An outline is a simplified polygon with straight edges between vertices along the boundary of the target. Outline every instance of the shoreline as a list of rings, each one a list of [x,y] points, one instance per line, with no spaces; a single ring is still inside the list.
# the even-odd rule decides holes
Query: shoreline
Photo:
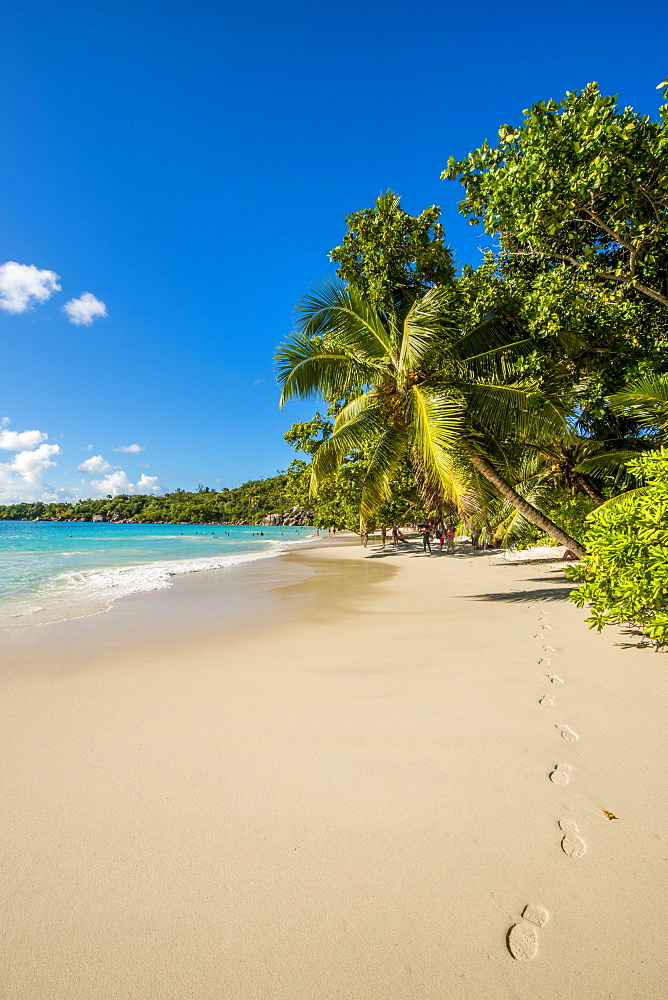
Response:
[[[242,1000],[423,1000],[534,999],[659,1000],[665,990],[665,700],[665,660],[647,649],[622,647],[633,637],[588,632],[577,609],[565,599],[571,586],[560,571],[544,565],[492,565],[486,552],[439,556],[322,539],[318,544],[274,558],[263,588],[258,566],[179,577],[171,588],[122,598],[104,615],[2,634],[2,728],[9,736],[4,771],[6,846],[0,884],[5,904],[5,952],[2,969],[7,1000],[44,996],[107,1000],[232,997]],[[508,933],[517,923],[538,952],[531,962],[511,957]],[[550,918],[540,929],[520,916],[529,903],[545,909]],[[567,854],[562,843],[569,836],[583,841],[585,854]],[[560,764],[567,783],[549,779]],[[578,834],[565,833],[559,823],[576,823]]]
[[[205,571],[224,570],[252,561],[271,558],[317,536],[308,534],[302,529],[285,529],[286,534],[276,535],[276,529],[266,529],[260,549],[222,550],[204,555],[193,551],[186,555],[173,552],[167,558],[155,559],[145,553],[143,561],[131,558],[134,553],[126,553],[129,561],[113,563],[102,559],[97,565],[88,563],[74,569],[61,560],[61,566],[29,591],[13,597],[3,594],[0,600],[0,632],[56,623],[108,612],[115,602],[133,594],[165,589],[173,585],[173,581],[182,576]],[[231,537],[230,541],[257,544],[259,532],[253,532],[246,541],[243,536]],[[76,548],[78,539],[72,542],[63,538],[61,544]],[[197,531],[187,536],[208,535],[207,531]],[[12,585],[11,566],[8,584],[5,579],[5,590]],[[44,556],[49,559],[53,552],[45,549]],[[215,540],[225,543],[223,537],[212,535]]]

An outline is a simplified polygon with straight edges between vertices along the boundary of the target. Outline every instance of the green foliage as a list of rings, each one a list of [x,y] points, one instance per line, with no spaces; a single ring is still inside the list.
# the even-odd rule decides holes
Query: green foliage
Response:
[[[324,440],[331,436],[333,424],[331,420],[323,418],[319,412],[309,421],[296,423],[285,433],[284,438],[293,448],[306,454],[313,455]]]
[[[612,412],[607,399],[631,381],[647,381],[668,372],[668,309],[668,104],[662,108],[657,122],[628,108],[618,110],[614,98],[602,95],[593,83],[580,92],[569,93],[563,102],[540,102],[524,112],[524,120],[519,127],[502,126],[496,148],[487,143],[457,162],[452,157],[442,177],[461,180],[467,194],[459,211],[497,237],[499,252],[488,251],[480,268],[465,268],[456,285],[456,303],[469,324],[492,312],[504,322],[515,322],[536,344],[536,350],[517,361],[518,374],[570,388],[579,433],[610,442],[638,438],[642,433],[632,408],[619,416]]]
[[[595,508],[594,501],[584,493],[573,493],[565,487],[549,487],[541,491],[539,496],[528,496],[532,503],[549,518],[559,524],[567,533],[576,538],[584,538],[586,520]],[[558,542],[512,509],[509,504],[504,504],[506,517],[500,521],[494,532],[497,538],[505,544],[520,549],[524,549],[534,546],[557,546]]]
[[[437,285],[416,299],[401,313],[379,311],[355,288],[329,282],[306,297],[300,316],[300,329],[277,350],[278,380],[282,387],[282,403],[292,398],[323,394],[329,398],[347,397],[349,401],[337,414],[331,436],[320,442],[313,457],[311,491],[315,498],[325,478],[336,473],[356,450],[365,455],[366,465],[360,507],[361,521],[369,522],[392,497],[393,484],[400,470],[411,464],[426,500],[433,488],[463,512],[476,503],[470,486],[474,480],[463,456],[481,448],[481,442],[492,442],[503,462],[499,442],[512,433],[530,435],[549,428],[557,432],[563,425],[563,415],[548,394],[517,378],[512,365],[524,345],[513,339],[516,335],[490,320],[463,334],[448,309],[448,295]]]
[[[286,496],[287,475],[283,473],[268,479],[248,482],[237,488],[217,491],[201,486],[195,493],[177,489],[172,493],[159,496],[135,495],[119,495],[113,498],[80,500],[75,505],[59,503],[23,503],[0,506],[0,519],[31,520],[37,519],[90,521],[94,515],[100,515],[107,520],[127,520],[146,523],[258,523],[269,513],[281,513],[289,506]]]
[[[591,614],[586,621],[600,632],[605,625],[632,625],[638,627],[660,646],[668,642],[668,451],[663,449],[629,463],[632,474],[645,481],[646,486],[608,501],[592,513],[587,520],[586,541],[588,553],[584,563],[569,568],[569,575],[582,584],[571,596],[578,607],[590,606]]]
[[[609,398],[609,403],[615,411],[630,414],[639,422],[642,427],[652,430],[660,428],[664,439],[668,425],[668,377],[664,375],[653,374],[631,383]]]
[[[518,373],[551,383],[557,381],[577,392],[581,426],[597,434],[596,421],[610,418],[605,396],[621,390],[628,380],[668,370],[665,342],[668,335],[668,310],[646,298],[628,293],[621,295],[608,294],[566,264],[550,264],[502,254],[498,258],[489,252],[479,268],[466,268],[454,286],[453,305],[465,329],[493,313],[505,326],[515,325],[521,335],[529,336],[536,346],[516,363]]]
[[[443,230],[439,222],[440,207],[430,206],[415,218],[401,209],[399,196],[388,190],[377,199],[373,208],[361,210],[346,217],[347,230],[341,245],[329,251],[329,259],[338,264],[337,275],[355,286],[380,309],[394,309],[400,307],[407,294],[411,297],[422,294],[435,284],[447,284],[454,278],[453,252],[445,246]]]
[[[658,122],[629,108],[618,110],[613,97],[602,95],[594,82],[580,92],[568,93],[562,102],[542,101],[525,110],[521,127],[501,126],[496,149],[486,142],[459,162],[451,157],[442,175],[444,179],[460,179],[467,193],[459,208],[472,224],[483,222],[487,232],[498,236],[504,253],[566,266],[613,297],[631,290],[667,306],[666,267],[668,263],[668,119],[663,108]]]
[[[354,450],[344,458],[339,468],[321,478],[316,496],[311,496],[312,464],[296,459],[287,470],[286,495],[288,506],[295,505],[307,507],[314,511],[314,524],[322,528],[331,526],[358,532],[360,528],[360,510],[365,481],[370,463],[361,450]],[[414,477],[409,467],[405,466],[399,470],[392,480],[390,494],[367,521],[367,528],[372,531],[377,527],[414,523],[426,517],[438,518],[438,512],[424,503],[419,494]],[[331,436],[332,423],[317,413],[311,421],[294,424],[285,435],[285,439],[297,450],[313,457],[325,439]]]

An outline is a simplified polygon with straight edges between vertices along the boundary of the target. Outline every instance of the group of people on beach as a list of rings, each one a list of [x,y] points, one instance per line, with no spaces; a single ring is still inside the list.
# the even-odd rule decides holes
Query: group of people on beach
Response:
[[[443,553],[444,545],[448,554],[454,554],[455,550],[454,540],[455,538],[455,529],[451,526],[442,526],[438,525],[433,532],[433,537],[439,544],[439,553]],[[423,552],[431,554],[432,529],[430,525],[425,524],[421,526],[422,530],[422,536]]]
[[[455,550],[454,542],[456,529],[452,526],[437,525],[433,530],[431,524],[416,525],[416,530],[422,531],[423,552],[431,554],[432,550],[431,545],[432,539],[438,542],[440,554],[446,549],[447,554],[454,554]],[[398,526],[396,524],[391,530],[392,546],[397,548],[401,545],[409,545],[408,541]],[[382,548],[385,549],[387,542],[387,527],[380,527],[380,531]],[[364,529],[361,533],[362,544],[366,549],[369,539],[369,531]],[[327,535],[333,534],[332,528]]]

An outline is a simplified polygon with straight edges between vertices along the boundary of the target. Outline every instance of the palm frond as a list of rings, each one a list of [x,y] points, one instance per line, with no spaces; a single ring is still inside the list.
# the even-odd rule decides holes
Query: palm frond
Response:
[[[343,427],[355,420],[366,410],[370,407],[378,405],[378,399],[372,390],[354,398],[341,409],[336,417],[333,428],[334,433],[341,431]]]
[[[462,517],[467,521],[480,513],[486,501],[480,489],[477,475],[468,462],[464,462],[456,449],[449,449],[442,457],[441,475],[439,484],[441,489]]]
[[[517,373],[514,362],[529,352],[529,348],[534,347],[534,341],[528,337],[499,347],[494,347],[475,355],[467,357],[463,362],[463,369],[473,377],[502,379],[511,381],[517,379]]]
[[[585,342],[571,331],[562,329],[555,332],[555,337],[564,349],[567,355],[572,358],[577,357],[587,346]]]
[[[335,344],[343,346],[347,353],[354,352],[360,355],[361,359],[377,361],[398,353],[397,337],[393,336],[383,315],[353,286],[347,286],[335,279],[327,279],[303,298],[299,304],[297,320],[299,331],[308,338],[326,337]]]
[[[446,311],[446,302],[443,289],[439,286],[435,286],[414,300],[403,321],[399,366],[400,372],[404,374],[422,368],[429,357],[442,347],[446,334],[456,332],[456,322],[453,316]]]
[[[476,381],[459,384],[465,393],[471,418],[485,433],[493,434],[496,439],[508,438],[529,441],[561,434],[565,425],[565,418],[557,400],[542,392],[519,384],[503,385],[493,382]]]
[[[660,427],[665,430],[668,425],[668,376],[652,376],[654,377],[641,379],[629,385],[624,389],[606,398],[614,412],[627,414],[637,419],[642,427]]]
[[[350,355],[343,350],[332,350],[323,342],[322,338],[310,339],[302,334],[293,334],[277,349],[275,359],[278,383],[282,388],[280,407],[293,398],[306,398],[320,394],[334,398],[341,398],[352,389],[361,388],[378,376],[379,368]]]
[[[383,432],[383,415],[380,407],[375,400],[371,401],[353,417],[335,428],[331,436],[320,445],[313,458],[311,469],[311,495],[317,494],[318,483],[326,476],[339,468],[345,456],[356,450],[363,450]]]
[[[367,470],[363,483],[360,510],[361,520],[368,521],[382,504],[392,497],[392,482],[406,456],[408,449],[408,437],[404,429],[390,428],[382,433],[373,447],[368,451],[369,457]]]
[[[628,462],[640,456],[643,452],[636,449],[625,448],[616,450],[602,451],[583,459],[574,467],[574,471],[588,474],[599,475],[607,474],[616,476],[623,473]],[[652,446],[648,445],[643,451],[650,451]]]
[[[413,425],[414,444],[427,474],[440,482],[448,494],[452,487],[451,479],[452,463],[447,452],[455,445],[462,427],[463,409],[460,403],[445,391],[415,385],[410,390],[408,415]]]
[[[617,509],[633,503],[638,498],[648,491],[651,487],[647,485],[644,485],[627,491],[605,501],[596,508],[596,513],[603,510],[613,508]]]
[[[515,325],[505,324],[494,315],[490,315],[472,330],[462,335],[451,344],[449,349],[455,358],[462,361],[476,357],[495,348],[509,348],[514,344],[520,343],[524,338],[517,335],[522,333]]]

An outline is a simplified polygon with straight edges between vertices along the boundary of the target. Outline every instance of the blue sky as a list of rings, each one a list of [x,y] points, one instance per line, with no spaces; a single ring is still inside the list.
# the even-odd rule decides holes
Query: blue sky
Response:
[[[476,262],[484,238],[457,215],[460,187],[438,179],[448,157],[475,148],[534,101],[562,95],[593,80],[626,104],[656,115],[656,86],[667,74],[668,9],[661,3],[556,5],[434,2],[254,3],[65,0],[61,3],[8,0],[0,16],[2,151],[0,162],[0,264],[10,260],[54,275],[5,272],[9,307],[0,310],[0,502],[44,495],[85,496],[117,491],[225,486],[272,475],[295,456],[281,437],[292,421],[310,416],[314,406],[296,403],[279,412],[272,366],[273,348],[291,329],[295,303],[310,285],[332,270],[326,254],[344,235],[344,215],[368,206],[388,186],[399,192],[410,213],[440,203],[445,231],[459,263]],[[50,297],[21,311],[26,276]]]

